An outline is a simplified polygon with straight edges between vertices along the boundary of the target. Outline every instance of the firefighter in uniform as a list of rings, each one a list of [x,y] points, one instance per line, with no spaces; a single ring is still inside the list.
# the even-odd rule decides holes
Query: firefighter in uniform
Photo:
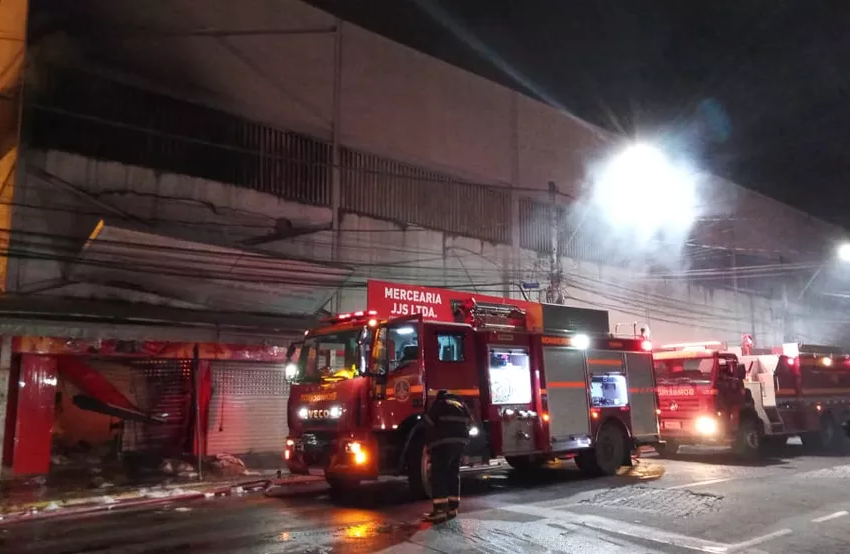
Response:
[[[460,479],[459,472],[462,453],[469,440],[470,427],[473,420],[468,408],[461,399],[443,390],[438,393],[435,401],[423,419],[426,429],[426,438],[431,460],[431,486],[433,502],[433,511],[425,516],[426,521],[437,523],[456,517],[460,503]]]

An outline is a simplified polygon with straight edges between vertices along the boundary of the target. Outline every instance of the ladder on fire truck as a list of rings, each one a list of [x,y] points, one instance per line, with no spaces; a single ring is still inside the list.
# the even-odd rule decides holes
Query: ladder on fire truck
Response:
[[[464,321],[476,328],[492,328],[508,330],[528,330],[527,313],[516,305],[482,302],[478,302],[473,298],[457,307],[455,311],[464,317]]]

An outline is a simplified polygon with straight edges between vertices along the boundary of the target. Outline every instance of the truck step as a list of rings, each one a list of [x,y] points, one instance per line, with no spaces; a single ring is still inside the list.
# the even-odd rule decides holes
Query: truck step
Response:
[[[785,428],[784,424],[781,422],[777,422],[779,423],[771,423],[771,434],[777,435],[778,434],[784,434]]]

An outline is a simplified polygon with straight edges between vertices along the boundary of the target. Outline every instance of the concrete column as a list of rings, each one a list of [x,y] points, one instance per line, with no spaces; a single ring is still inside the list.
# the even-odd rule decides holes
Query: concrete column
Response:
[[[23,72],[25,64],[28,0],[7,0],[0,3],[0,292],[6,292],[8,285],[9,261],[6,255],[10,244],[10,231],[12,223],[12,210],[18,161],[22,102]]]
[[[11,389],[11,365],[12,343],[12,337],[8,336],[4,336],[0,341],[0,476],[2,473],[3,466],[7,456],[11,458],[11,452],[5,454],[4,450],[6,425],[6,417]],[[16,382],[13,386],[17,386]]]
[[[10,272],[8,253],[10,245],[12,222],[12,206],[15,195],[16,180],[18,176],[18,163],[22,106],[23,73],[25,65],[28,0],[5,0],[0,3],[0,295],[9,290]],[[11,337],[4,337],[0,343],[0,468],[3,460],[11,459],[11,453],[4,450],[7,409],[11,386],[18,386],[10,383],[11,365]]]

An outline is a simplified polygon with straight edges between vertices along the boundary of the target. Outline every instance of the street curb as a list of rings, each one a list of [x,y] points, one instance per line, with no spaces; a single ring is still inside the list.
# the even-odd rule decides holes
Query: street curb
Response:
[[[137,497],[124,500],[117,500],[111,503],[87,503],[69,507],[62,507],[53,510],[39,511],[31,506],[26,510],[4,514],[0,514],[0,527],[21,523],[76,517],[90,514],[180,502],[184,502],[203,499],[262,492],[275,487],[285,487],[294,485],[315,483],[321,480],[317,478],[303,479],[291,478],[289,479],[263,479],[243,482],[230,485],[210,487],[205,490],[193,490],[185,493],[159,497]],[[39,505],[46,503],[42,501]]]

